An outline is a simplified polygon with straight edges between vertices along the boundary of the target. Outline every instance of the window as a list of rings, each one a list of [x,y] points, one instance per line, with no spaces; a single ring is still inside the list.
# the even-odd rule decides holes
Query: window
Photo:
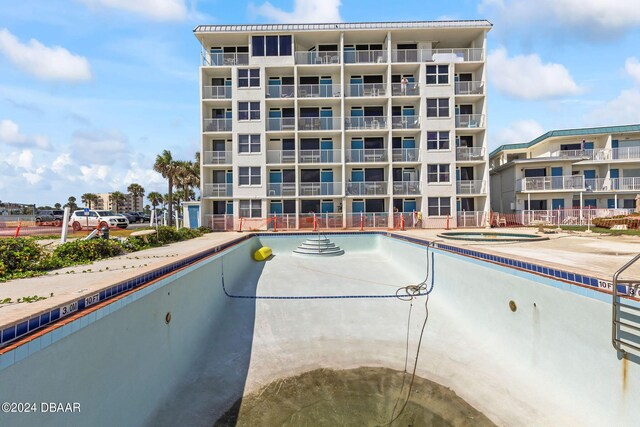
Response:
[[[238,120],[260,120],[260,102],[238,102]]]
[[[256,68],[250,69],[238,69],[238,88],[255,87],[260,87],[260,69]]]
[[[431,65],[426,67],[427,69],[426,83],[429,85],[436,84],[448,84],[448,65]]]
[[[443,131],[437,132],[427,132],[427,150],[445,150],[450,148],[449,140],[449,131]]]
[[[239,213],[240,217],[245,218],[260,218],[262,217],[261,213],[261,209],[262,205],[261,200],[239,200]]]
[[[436,183],[438,182],[443,183],[450,182],[450,164],[431,164],[427,166],[427,183]]]
[[[239,167],[239,186],[260,185],[261,181],[260,167]]]
[[[428,216],[441,216],[450,215],[451,211],[450,198],[444,197],[428,197]]]
[[[427,98],[427,117],[449,117],[449,98]]]
[[[260,137],[259,133],[254,135],[239,135],[238,138],[239,153],[260,153]]]
[[[265,56],[292,56],[292,39],[290,35],[282,35],[278,36],[252,36],[252,54],[254,57]]]

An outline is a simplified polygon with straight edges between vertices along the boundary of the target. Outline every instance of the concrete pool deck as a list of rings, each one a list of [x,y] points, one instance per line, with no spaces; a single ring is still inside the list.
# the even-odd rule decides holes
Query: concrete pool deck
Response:
[[[14,303],[0,305],[0,327],[4,326],[84,296],[89,296],[117,282],[128,279],[246,235],[247,233],[226,232],[208,234],[199,238],[103,260],[88,264],[65,268],[39,277],[15,280],[0,284],[0,299],[11,298]],[[605,236],[600,234],[574,233],[546,234],[551,240],[532,242],[469,242],[443,239],[437,236],[442,230],[425,229],[404,231],[388,230],[393,233],[433,241],[445,242],[449,245],[468,248],[496,255],[508,255],[552,267],[594,276],[603,279],[610,280],[615,271],[640,252],[640,236]],[[34,295],[43,296],[47,299],[31,303],[15,303],[16,299]],[[624,276],[628,278],[640,278],[640,262],[630,268]],[[492,229],[492,231],[533,234],[533,229]],[[483,229],[465,229],[469,231],[487,231]]]

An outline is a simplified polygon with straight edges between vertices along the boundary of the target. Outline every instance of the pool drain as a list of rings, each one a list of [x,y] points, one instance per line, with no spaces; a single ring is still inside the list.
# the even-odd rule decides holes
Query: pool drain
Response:
[[[509,303],[509,307],[512,312],[516,312],[517,308],[516,303],[512,300],[510,300]]]
[[[167,313],[165,316],[165,323],[168,324],[171,322],[171,314],[172,313],[168,312]]]

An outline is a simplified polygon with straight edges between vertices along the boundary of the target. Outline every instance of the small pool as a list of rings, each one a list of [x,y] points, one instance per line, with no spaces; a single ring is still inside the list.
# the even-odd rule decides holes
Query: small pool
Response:
[[[439,237],[455,240],[478,241],[502,241],[506,242],[529,241],[536,241],[549,240],[549,237],[540,236],[533,234],[507,233],[492,232],[446,232],[438,234]]]

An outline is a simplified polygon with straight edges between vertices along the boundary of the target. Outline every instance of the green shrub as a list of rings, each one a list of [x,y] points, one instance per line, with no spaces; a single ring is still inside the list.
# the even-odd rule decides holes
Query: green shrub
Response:
[[[65,264],[72,262],[88,262],[100,259],[119,255],[123,253],[123,247],[117,242],[112,240],[96,239],[90,240],[78,240],[60,245],[54,251],[54,257],[58,258]]]
[[[203,234],[212,233],[213,231],[213,229],[209,227],[205,226],[201,226],[200,228],[199,226],[197,230],[201,232]]]
[[[178,231],[174,227],[164,226],[159,226],[158,229],[158,240],[163,243],[177,242],[182,240],[181,236]]]
[[[40,262],[46,257],[46,253],[41,246],[37,244],[35,240],[31,238],[12,238],[8,239],[0,239],[0,262],[3,266],[4,274],[0,274],[1,277],[6,274],[19,273],[31,270],[38,270]]]
[[[129,252],[133,252],[141,250],[146,249],[152,246],[150,243],[146,243],[143,238],[135,236],[129,236],[122,244],[123,248]],[[155,235],[147,236],[148,240],[152,242],[155,240]]]
[[[178,230],[178,234],[181,236],[181,240],[186,240],[202,236],[202,232],[196,229],[182,228]]]
[[[1,260],[0,262],[0,277],[1,277],[5,276],[6,272],[6,269],[4,264]]]

